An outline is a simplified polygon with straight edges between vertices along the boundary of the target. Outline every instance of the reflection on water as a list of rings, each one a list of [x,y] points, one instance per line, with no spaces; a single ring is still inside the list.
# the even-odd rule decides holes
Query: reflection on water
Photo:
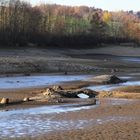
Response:
[[[13,89],[18,88],[26,88],[30,87],[43,86],[54,84],[61,82],[71,81],[78,80],[82,80],[86,78],[87,77],[89,76],[85,75],[67,75],[51,76],[46,76],[42,75],[44,76],[30,76],[26,77],[28,76],[14,77],[1,77],[0,80],[0,89],[8,89],[15,88]]]

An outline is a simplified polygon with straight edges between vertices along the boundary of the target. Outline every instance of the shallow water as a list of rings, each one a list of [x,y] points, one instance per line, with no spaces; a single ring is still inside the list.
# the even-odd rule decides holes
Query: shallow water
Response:
[[[69,105],[53,106],[41,107],[28,109],[22,110],[18,110],[5,112],[0,112],[0,134],[1,138],[8,137],[19,137],[28,135],[31,136],[35,136],[40,134],[44,134],[48,132],[54,131],[75,129],[79,129],[86,125],[86,124],[90,122],[87,120],[77,120],[79,121],[64,120],[58,121],[60,120],[55,119],[55,115],[61,113],[65,113],[78,111],[82,110],[89,109],[97,107],[97,105],[91,106],[79,106],[79,108],[76,104],[74,105]]]
[[[78,94],[77,96],[82,99],[86,99],[90,97],[89,96],[85,94],[81,93],[82,94]]]
[[[50,132],[55,132],[63,130],[83,129],[86,126],[102,124],[111,121],[123,121],[132,119],[132,117],[124,116],[109,116],[104,118],[92,119],[89,120],[83,119],[76,120],[72,119],[70,120],[66,119],[62,120],[58,120],[56,116],[61,113],[77,112],[77,113],[82,110],[82,111],[90,109],[93,109],[99,106],[99,101],[97,105],[87,106],[77,106],[77,104],[69,105],[58,105],[42,107],[27,109],[21,110],[5,111],[1,111],[0,114],[0,134],[1,138],[10,138],[28,136],[34,136],[34,137],[41,134],[46,134]],[[120,105],[130,103],[134,100],[120,99],[106,99],[107,106],[108,105]]]
[[[87,88],[93,90],[98,91],[111,91],[111,90],[126,86],[139,86],[140,85],[140,81],[128,81],[126,82],[117,84],[105,85],[100,85],[90,86]]]
[[[15,88],[13,89],[20,88],[36,87],[39,86],[45,86],[53,84],[57,84],[61,82],[71,81],[82,80],[88,77],[87,75],[68,75],[52,76],[46,76],[42,75],[44,76],[29,76],[13,77],[0,77],[0,89],[10,89]]]
[[[140,57],[122,57],[123,62],[124,61],[133,62],[140,63]]]
[[[136,63],[140,63],[140,57],[130,56],[115,56],[111,55],[113,56],[106,55],[107,60],[109,58],[110,58],[114,60],[120,60],[125,62]]]

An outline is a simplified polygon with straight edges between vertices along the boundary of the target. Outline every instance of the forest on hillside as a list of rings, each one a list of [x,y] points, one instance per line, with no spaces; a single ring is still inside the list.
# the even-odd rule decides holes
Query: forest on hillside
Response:
[[[73,46],[79,45],[80,46],[91,45],[105,43],[111,43],[130,42],[134,42],[138,44],[140,43],[140,12],[127,11],[123,11],[113,12],[105,11],[91,7],[82,6],[78,7],[64,6],[53,4],[54,5],[46,4],[41,4],[37,6],[33,6],[29,3],[18,0],[1,0],[0,3],[0,45],[4,45],[13,46],[13,45],[24,46],[28,44],[33,44],[45,46],[47,45],[62,46],[68,45]]]

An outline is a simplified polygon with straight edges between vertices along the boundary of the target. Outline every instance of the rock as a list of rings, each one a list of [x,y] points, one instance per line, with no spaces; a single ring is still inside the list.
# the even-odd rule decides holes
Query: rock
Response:
[[[89,96],[89,98],[91,98],[95,97],[98,93],[98,92],[88,89],[83,89],[82,92],[83,93]]]
[[[0,104],[8,104],[9,103],[9,99],[7,98],[2,98],[0,102]]]
[[[43,95],[46,97],[41,97],[45,99],[45,98],[48,99],[57,99],[61,97],[58,93],[58,92],[56,91],[52,88],[47,88],[45,92],[43,92]]]
[[[64,71],[64,75],[67,75],[69,73],[65,72]]]
[[[27,102],[31,100],[27,97],[22,100],[25,102]]]
[[[62,90],[64,89],[60,86],[53,86],[53,90],[57,91]]]
[[[64,100],[61,98],[59,98],[58,101],[58,103],[64,103]]]
[[[51,96],[54,92],[55,91],[51,88],[47,88],[45,92],[43,92],[43,95],[46,96]]]
[[[90,81],[95,83],[98,84],[115,84],[125,82],[127,81],[121,79],[114,75],[99,75],[101,76],[97,76],[91,79],[90,80]]]

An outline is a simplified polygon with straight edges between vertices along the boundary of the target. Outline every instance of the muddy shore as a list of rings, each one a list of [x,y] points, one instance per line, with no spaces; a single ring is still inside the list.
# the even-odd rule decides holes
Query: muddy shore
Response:
[[[34,137],[35,136],[31,137],[27,136],[23,138],[19,138],[17,139],[25,140],[29,140],[33,139],[38,140],[38,139],[45,140],[45,139],[50,140],[55,140],[53,139],[62,140],[67,140],[65,139],[71,140],[75,140],[79,139],[84,140],[88,140],[86,139],[93,140],[91,139],[100,140],[104,139],[107,140],[121,140],[126,139],[130,140],[134,139],[135,140],[139,140],[140,136],[140,116],[139,118],[140,112],[140,105],[139,101],[135,100],[127,101],[126,103],[113,105],[112,106],[110,102],[115,102],[110,99],[103,99],[98,107],[92,109],[77,111],[79,112],[72,112],[55,115],[55,119],[60,122],[64,120],[67,122],[72,121],[77,122],[75,121],[82,120],[87,120],[87,124],[82,127],[78,129],[75,129],[67,130],[68,128],[70,129],[71,125],[68,126],[70,127],[65,127],[65,130],[61,131],[58,130],[54,132],[51,132]]]
[[[126,46],[119,46],[107,45],[109,46],[100,47],[100,46],[91,48],[89,49],[78,49],[62,48],[60,49],[52,47],[41,48],[35,47],[26,47],[22,48],[16,47],[1,49],[0,50],[0,74],[7,74],[7,76],[14,73],[17,74],[23,74],[27,75],[31,73],[54,73],[77,72],[84,73],[105,72],[111,72],[113,68],[115,71],[126,72],[139,72],[140,68],[137,64],[139,61],[140,48],[138,47]]]
[[[99,48],[91,49],[78,50],[74,49],[58,49],[48,49],[28,48],[22,49],[13,48],[12,51],[8,49],[3,49],[0,53],[0,74],[4,74],[0,77],[7,77],[16,76],[12,74],[15,74],[27,76],[45,73],[56,73],[64,75],[65,74],[77,74],[82,73],[96,75],[114,73],[112,74],[130,77],[129,81],[140,81],[140,75],[139,73],[140,69],[140,60],[139,56],[140,52],[140,48],[127,47],[119,46],[108,46]],[[78,120],[83,120],[86,122],[84,126],[80,128],[74,129],[66,129],[62,126],[63,130],[58,131],[54,131],[47,133],[42,133],[32,137],[28,135],[16,139],[27,140],[39,140],[55,140],[99,140],[140,140],[140,101],[139,103],[140,95],[140,85],[128,85],[130,86],[120,87],[112,91],[104,91],[100,92],[99,101],[99,105],[94,108],[85,110],[81,110],[74,112],[70,112],[66,113],[56,114],[54,120],[62,122],[63,120],[67,122],[69,127],[69,121],[74,122],[78,122]],[[7,110],[5,111],[33,108],[49,105],[53,105],[45,102],[38,103],[33,101],[27,102],[20,102],[26,97],[32,97],[43,91],[47,86],[43,87],[38,87],[18,89],[0,90],[0,98],[5,97],[10,98],[13,103],[6,106],[1,106],[0,110]],[[66,89],[73,88],[73,89],[91,86],[90,84],[84,81],[80,82],[68,82],[64,84],[61,83],[61,86]],[[131,77],[134,73],[134,76],[131,80]],[[42,121],[46,116],[42,117]]]
[[[139,98],[137,98],[134,93],[139,94],[140,92],[139,93],[140,86],[134,86],[132,87],[124,87],[116,89],[119,91],[113,91],[121,94],[125,92],[126,92],[127,95],[130,88],[132,90],[128,93],[133,97],[135,97],[134,99],[124,99],[127,97],[122,97],[122,99],[117,99],[121,97],[113,98],[111,98],[116,96],[108,96],[105,98],[99,98],[99,104],[93,108],[91,109],[86,109],[88,110],[83,109],[75,112],[71,112],[65,113],[55,114],[53,120],[58,122],[62,122],[64,121],[68,123],[68,127],[64,126],[65,127],[61,126],[61,130],[50,131],[46,133],[43,133],[43,131],[37,135],[33,135],[31,136],[27,134],[21,137],[15,138],[13,139],[26,140],[39,140],[37,139],[44,140],[55,140],[53,139],[62,140],[67,140],[65,139],[74,140],[80,139],[83,140],[88,140],[86,139],[93,140],[91,139],[100,140],[104,139],[107,140],[111,139],[116,140],[121,140],[126,139],[130,140],[134,139],[135,140],[139,140],[140,136],[140,122],[139,124],[140,118],[140,105]],[[19,100],[26,96],[30,96],[30,97],[34,96],[43,90],[42,88],[37,88],[35,89],[29,88],[27,89],[13,90],[11,95],[11,90],[2,92],[1,90],[0,95],[2,96],[6,95],[8,97],[12,96],[15,100]],[[28,102],[26,103],[19,103],[7,106],[1,107],[5,110],[16,110],[32,108],[40,107],[44,106],[49,105],[45,102],[40,104],[36,102]],[[85,86],[85,83],[75,82],[70,82],[66,83],[61,85],[64,89],[72,88],[74,89]],[[78,124],[79,120],[84,122],[82,126],[79,128],[74,128],[70,125],[71,123],[69,122],[74,122]],[[45,114],[41,118],[43,121],[47,116]],[[71,104],[76,103],[71,101],[66,103]],[[61,105],[59,104],[53,104],[56,105]],[[51,107],[53,105],[51,104],[50,104]],[[42,127],[44,126],[39,126]]]

